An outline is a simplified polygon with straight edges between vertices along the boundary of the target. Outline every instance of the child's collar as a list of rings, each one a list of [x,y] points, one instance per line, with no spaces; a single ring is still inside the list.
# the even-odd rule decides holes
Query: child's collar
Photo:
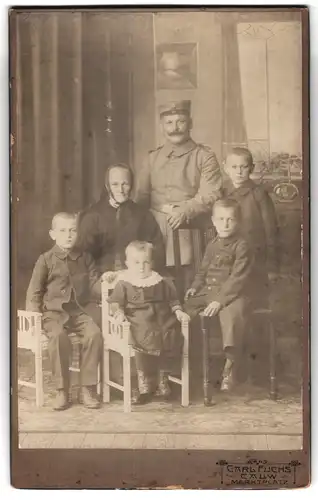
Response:
[[[245,181],[244,183],[237,187],[235,187],[231,179],[229,177],[225,183],[225,185],[230,193],[240,191],[249,191],[253,183],[250,178]]]
[[[219,240],[223,245],[227,245],[237,240],[238,240],[239,236],[238,231],[236,231],[230,235],[226,237],[221,237],[218,235],[217,237]]]
[[[76,260],[80,255],[80,253],[75,247],[69,250],[65,250],[60,247],[56,244],[55,244],[53,248],[54,253],[61,259],[65,259],[68,257],[72,259],[72,260]]]
[[[153,271],[149,277],[142,279],[135,275],[127,269],[118,273],[116,282],[121,280],[129,283],[134,286],[141,287],[143,288],[153,286],[161,282],[164,279],[157,272]]]

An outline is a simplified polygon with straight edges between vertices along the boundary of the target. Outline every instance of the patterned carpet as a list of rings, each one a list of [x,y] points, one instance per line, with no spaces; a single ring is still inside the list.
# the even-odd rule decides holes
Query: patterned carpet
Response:
[[[106,432],[119,433],[124,432],[165,433],[242,434],[302,434],[302,410],[299,391],[294,387],[285,383],[279,385],[279,398],[276,402],[269,400],[267,390],[248,385],[238,386],[234,394],[223,394],[216,390],[214,395],[215,406],[208,408],[203,406],[201,396],[191,396],[191,405],[187,408],[182,408],[179,403],[180,395],[176,393],[176,400],[172,403],[164,403],[156,401],[142,407],[134,407],[132,414],[124,414],[122,403],[119,395],[115,393],[110,404],[104,404],[100,410],[89,410],[78,404],[74,404],[71,408],[63,412],[54,412],[51,408],[54,391],[50,374],[44,362],[44,373],[45,405],[41,408],[36,408],[34,390],[27,388],[19,388],[19,430],[23,432],[60,432],[64,433],[77,432]],[[23,353],[19,360],[19,371],[22,378],[29,380],[34,380],[33,368],[28,355]]]
[[[153,402],[143,407],[135,408],[131,414],[123,413],[122,403],[118,400],[104,406],[99,410],[89,410],[80,405],[76,404],[64,412],[52,412],[49,402],[42,408],[38,409],[32,401],[20,398],[19,403],[19,430],[26,432],[50,432],[54,431],[63,432],[110,432],[114,433],[127,432],[136,432],[153,433],[157,432],[170,433],[200,433],[209,434],[213,433],[290,434],[302,434],[302,413],[300,401],[295,397],[285,397],[276,402],[268,400],[265,393],[259,393],[252,395],[250,390],[249,394],[226,396],[215,394],[215,406],[206,409],[201,403],[195,403],[187,408],[182,408],[177,402],[169,403]]]

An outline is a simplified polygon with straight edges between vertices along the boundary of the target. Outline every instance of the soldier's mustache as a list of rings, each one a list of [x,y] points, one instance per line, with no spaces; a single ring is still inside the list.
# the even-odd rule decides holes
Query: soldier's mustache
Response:
[[[181,132],[173,132],[168,134],[170,137],[177,136],[182,136],[185,134]]]

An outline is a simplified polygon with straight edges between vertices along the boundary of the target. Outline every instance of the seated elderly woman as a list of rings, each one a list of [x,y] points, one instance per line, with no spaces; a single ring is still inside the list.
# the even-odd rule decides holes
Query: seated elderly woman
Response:
[[[105,175],[105,184],[99,201],[91,205],[88,209],[84,210],[79,219],[78,236],[78,244],[81,249],[90,253],[93,257],[100,274],[107,272],[112,272],[125,269],[125,250],[128,244],[135,240],[142,240],[153,244],[154,249],[153,256],[153,264],[156,271],[162,272],[165,268],[165,249],[161,231],[151,212],[133,202],[130,198],[133,185],[133,172],[126,164],[114,164],[107,169]],[[110,358],[111,370],[111,376],[114,381],[121,382],[122,378],[121,361],[113,351]]]
[[[92,255],[101,274],[107,271],[117,271],[125,268],[125,250],[128,244],[135,240],[142,240],[154,244],[154,266],[157,271],[162,271],[165,266],[165,251],[164,244],[160,229],[151,212],[133,202],[130,198],[133,185],[133,172],[127,165],[119,163],[110,166],[105,172],[105,185],[99,201],[93,204],[81,214],[79,224],[79,233],[78,242],[80,247]]]

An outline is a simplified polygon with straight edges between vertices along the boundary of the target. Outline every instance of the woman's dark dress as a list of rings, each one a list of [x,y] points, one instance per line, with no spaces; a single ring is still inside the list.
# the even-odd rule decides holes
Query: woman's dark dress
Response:
[[[81,214],[79,224],[78,244],[80,248],[90,253],[93,257],[100,272],[115,271],[125,268],[125,250],[128,244],[135,240],[140,240],[149,242],[154,245],[154,265],[157,271],[163,271],[165,263],[165,253],[164,244],[160,229],[150,211],[149,211],[129,200],[116,208],[111,205],[107,196],[103,196],[100,200]]]

